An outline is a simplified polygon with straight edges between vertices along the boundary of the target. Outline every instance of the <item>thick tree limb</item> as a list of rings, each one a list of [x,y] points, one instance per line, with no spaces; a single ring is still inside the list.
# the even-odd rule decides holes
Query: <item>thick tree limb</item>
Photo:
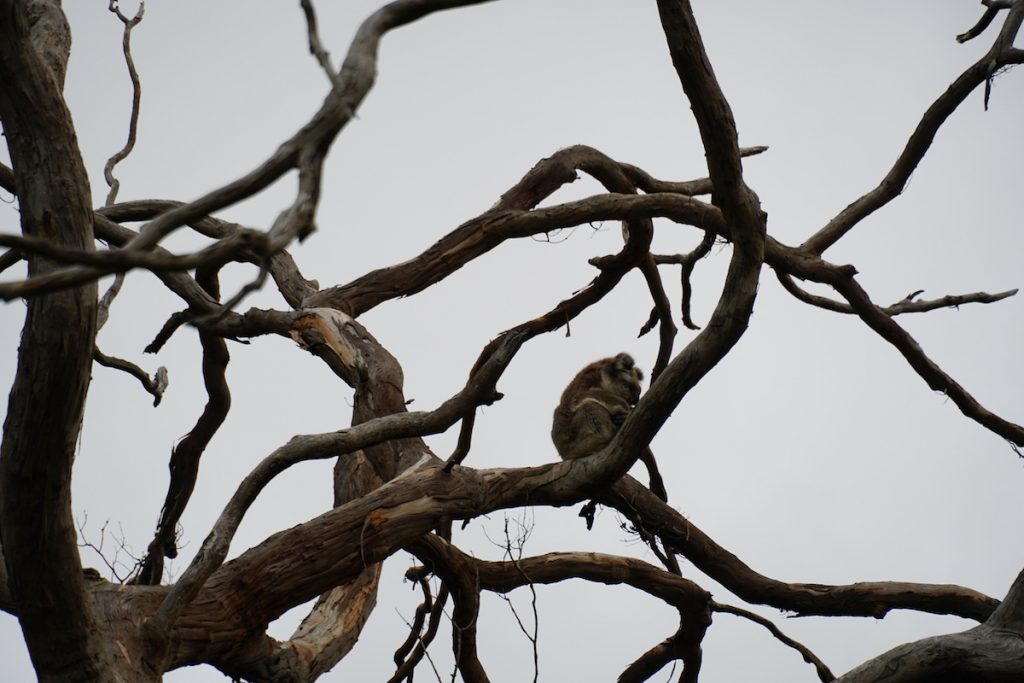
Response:
[[[921,681],[1024,681],[1024,571],[1016,579],[1002,603],[985,623],[963,632],[932,637],[899,646],[857,667],[837,679],[837,683],[866,683],[883,679],[888,683],[915,683]]]
[[[18,618],[39,680],[83,681],[118,680],[108,646],[102,638],[85,593],[71,509],[71,473],[89,382],[94,344],[97,289],[94,284],[29,301],[0,449],[0,527],[9,586],[18,606]],[[68,43],[65,22],[57,3],[0,1],[0,115],[13,166],[23,233],[74,250],[89,250],[93,243],[89,183],[61,91]],[[29,257],[29,275],[42,277],[56,268],[51,260]]]
[[[368,494],[270,538],[217,569],[204,584],[195,599],[186,604],[169,635],[173,653],[168,668],[229,656],[235,644],[262,633],[264,625],[291,607],[358,576],[366,568],[415,541],[439,542],[423,535],[446,520],[475,517],[493,510],[525,505],[563,505],[589,497],[586,474],[579,465],[591,458],[536,467],[504,470],[474,470],[458,466],[450,473],[427,461]],[[787,584],[759,576],[718,546],[633,479],[625,478],[614,486],[657,531],[702,570],[745,599],[807,614],[882,616],[891,608],[907,608],[972,617],[991,614],[996,601],[959,587],[888,583],[827,586],[812,584]],[[677,608],[690,608],[704,593],[682,578],[638,560],[621,558],[606,563],[601,555],[571,553],[500,563],[477,562],[474,569],[486,590],[508,591],[529,581],[540,584],[571,576],[637,586]],[[143,619],[166,600],[170,587],[126,587],[106,598],[125,603],[133,620]]]

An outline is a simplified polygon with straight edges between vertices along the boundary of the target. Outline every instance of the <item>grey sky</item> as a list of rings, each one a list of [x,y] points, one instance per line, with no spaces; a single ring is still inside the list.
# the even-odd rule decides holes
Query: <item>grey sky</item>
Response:
[[[1006,443],[962,416],[951,402],[929,390],[894,349],[854,318],[809,308],[784,292],[766,267],[751,328],[734,351],[686,398],[654,444],[674,506],[757,571],[781,580],[833,583],[888,579],[962,584],[1000,598],[1024,563],[1019,530],[1024,513],[1024,466]],[[304,274],[326,286],[408,258],[489,206],[543,156],[581,142],[671,181],[705,176],[699,137],[669,60],[653,2],[519,0],[437,14],[385,37],[377,85],[335,145],[327,169],[316,235],[292,251]],[[991,43],[988,35],[962,46],[953,40],[981,15],[977,2],[696,2],[705,44],[738,123],[741,144],[771,147],[745,164],[748,183],[760,195],[774,237],[796,245],[883,176],[928,104]],[[189,199],[248,172],[307,120],[328,92],[326,79],[308,52],[298,2],[151,2],[132,40],[144,95],[137,151],[118,168],[122,198]],[[1024,156],[1024,82],[1012,71],[996,78],[989,112],[975,92],[945,126],[905,193],[826,253],[833,262],[854,264],[875,301],[886,305],[922,288],[926,298],[1023,286],[1020,187],[1011,171]],[[183,330],[155,360],[140,353],[178,303],[145,273],[134,273],[100,336],[103,351],[170,368],[171,388],[160,408],[127,376],[96,367],[75,474],[74,508],[96,544],[104,521],[139,554],[148,543],[164,494],[169,450],[191,427],[203,404],[195,334]],[[459,389],[482,345],[499,332],[546,311],[594,276],[586,258],[617,250],[619,226],[607,224],[504,246],[420,295],[374,309],[362,322],[404,365],[407,395],[418,409],[430,409]],[[208,451],[184,527],[183,569],[242,475],[292,434],[339,429],[348,420],[351,394],[321,363],[286,340],[259,338],[251,346],[231,345],[232,414]],[[573,323],[571,337],[554,334],[529,343],[499,386],[506,399],[480,412],[470,467],[522,466],[551,460],[550,415],[563,385],[588,361],[627,349],[648,369],[656,354],[656,338],[635,338],[651,307],[639,274],[632,274],[617,293]],[[635,591],[579,583],[539,589],[541,680],[611,680],[635,657],[676,630],[673,610]],[[1018,297],[990,306],[973,305],[898,319],[938,363],[990,409],[1011,420],[1022,421],[1024,302]],[[120,25],[100,1],[64,3],[75,38],[66,91],[98,205],[103,201],[102,165],[125,137],[131,90],[120,57]],[[959,619],[896,612],[883,619],[792,619],[761,609],[838,673],[900,642],[969,626]],[[721,615],[706,638],[702,681],[815,680],[812,668],[757,626]],[[419,594],[400,579],[411,558],[400,553],[386,563],[379,604],[359,645],[324,681],[385,680]],[[236,537],[232,554],[326,510],[331,500],[330,462],[301,465],[279,477],[259,498]],[[528,555],[562,548],[649,556],[606,511],[589,534],[572,508],[536,511]],[[530,650],[504,603],[487,596],[480,619],[481,659],[494,681],[530,680]],[[357,26],[380,2],[354,1],[318,5],[322,38],[337,64]],[[292,178],[222,215],[255,228],[268,228],[294,189]],[[694,319],[705,322],[719,294],[729,249],[718,249],[695,273]],[[0,653],[9,681],[33,678],[16,619],[1,614]],[[499,559],[503,517],[497,513],[456,535],[456,543],[482,557]],[[9,387],[24,306],[0,305],[0,381]],[[658,222],[655,249],[668,253],[688,250],[700,240],[698,230]],[[189,669],[166,676],[181,683],[225,680],[214,669]],[[444,677],[450,669],[450,640],[440,635],[432,650]],[[683,571],[727,602],[740,602],[687,564]],[[580,180],[552,201],[595,194],[596,182]],[[297,610],[280,621],[274,634],[286,638],[302,616]],[[284,307],[271,288],[244,304]],[[441,456],[453,447],[454,433],[428,440]],[[17,231],[16,213],[5,209],[0,231]],[[665,272],[671,300],[678,302],[678,278]],[[512,599],[528,617],[528,594],[520,590]],[[253,276],[238,267],[225,290]],[[96,556],[85,551],[84,564],[103,568]],[[169,245],[197,244],[180,234]]]

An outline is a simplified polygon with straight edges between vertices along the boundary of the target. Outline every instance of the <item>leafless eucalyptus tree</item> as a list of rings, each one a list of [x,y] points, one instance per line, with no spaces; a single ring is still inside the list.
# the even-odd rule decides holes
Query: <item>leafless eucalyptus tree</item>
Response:
[[[302,0],[309,48],[327,75],[326,98],[302,128],[255,168],[191,201],[153,200],[118,202],[114,166],[131,152],[136,132],[139,84],[128,41],[139,20],[109,6],[125,25],[124,47],[137,98],[128,143],[106,166],[109,196],[96,208],[70,114],[62,96],[71,33],[57,1],[0,0],[0,116],[12,167],[0,167],[0,187],[17,197],[21,234],[8,219],[0,236],[2,271],[27,261],[27,274],[0,282],[3,300],[26,302],[27,312],[0,450],[0,607],[17,617],[40,681],[157,681],[172,669],[203,663],[246,681],[314,681],[349,655],[374,607],[383,562],[403,549],[420,560],[407,574],[425,593],[391,680],[410,680],[441,620],[452,620],[454,662],[463,681],[487,681],[487,663],[477,650],[480,595],[577,579],[630,586],[678,610],[678,630],[617,673],[620,681],[645,681],[669,665],[680,666],[682,681],[698,681],[703,639],[716,614],[741,615],[767,626],[784,647],[796,648],[823,681],[1024,681],[1024,572],[1002,601],[962,586],[880,581],[837,585],[785,582],[757,572],[678,512],[626,473],[687,395],[731,351],[746,331],[767,266],[787,291],[806,304],[853,316],[895,349],[932,390],[943,393],[967,419],[1018,447],[1024,446],[1024,428],[988,409],[924,352],[896,316],[1013,297],[1017,290],[878,304],[858,280],[856,266],[826,258],[826,252],[901,193],[940,129],[972,92],[989,89],[996,74],[1024,61],[1024,50],[1013,45],[1024,17],[1024,0],[985,1],[984,17],[958,40],[991,40],[991,48],[933,100],[884,178],[794,247],[773,237],[758,195],[744,177],[743,160],[766,149],[741,147],[729,99],[717,80],[688,0],[657,0],[667,51],[699,130],[707,160],[707,178],[669,182],[587,146],[568,146],[538,161],[487,210],[452,229],[417,256],[328,287],[304,277],[288,248],[314,234],[331,145],[354,119],[377,78],[378,47],[385,34],[437,11],[478,4],[481,0],[395,0],[363,22],[338,69],[325,51],[311,1]],[[154,353],[189,327],[198,332],[207,402],[192,430],[171,452],[169,485],[153,538],[124,583],[106,581],[82,566],[71,499],[72,467],[95,362],[129,371],[160,403],[168,377],[102,353],[95,342],[122,280],[100,297],[99,278],[138,269],[150,271],[182,302],[146,350]],[[646,363],[653,381],[606,449],[586,458],[529,467],[477,468],[471,443],[477,411],[500,400],[499,384],[530,340],[565,330],[576,317],[597,307],[635,269],[650,292],[648,331],[657,330],[660,350]],[[597,275],[579,292],[553,292],[553,306],[502,332],[482,347],[463,386],[438,405],[409,410],[401,363],[359,319],[374,308],[419,293],[507,243],[601,221],[622,221],[622,249],[590,260]],[[164,562],[179,552],[176,530],[194,492],[204,451],[231,411],[226,371],[231,344],[275,335],[293,340],[354,392],[350,424],[336,431],[296,436],[270,451],[240,482],[188,566],[170,580]],[[452,526],[509,508],[576,505],[592,499],[616,510],[660,562],[599,553],[510,554],[501,560],[478,559],[459,548]],[[978,622],[971,630],[908,643],[837,678],[812,651],[751,610],[716,601],[690,566],[717,581],[740,600],[801,615],[882,617],[893,609],[955,615]],[[275,477],[300,462],[335,460],[334,508],[229,558],[229,547],[247,512]],[[293,173],[298,180],[292,201],[264,231],[226,221],[217,215]],[[698,329],[690,313],[690,273],[718,242],[730,256],[724,285],[710,318]],[[651,250],[657,218],[704,237],[691,254],[661,254]],[[582,172],[597,180],[607,192],[562,204],[547,201]],[[266,626],[290,609],[317,600],[291,639],[272,639]],[[222,293],[221,270],[233,263],[250,264],[255,274],[248,285]],[[243,310],[242,302],[253,290],[276,287],[284,305]],[[455,451],[436,455],[422,438],[459,426]],[[191,230],[209,240],[201,250],[171,251],[167,238]],[[682,274],[682,305],[671,301],[661,278],[678,267]],[[695,334],[680,344],[676,319]],[[832,288],[834,299],[815,292],[804,283]],[[435,596],[427,577],[441,581]]]

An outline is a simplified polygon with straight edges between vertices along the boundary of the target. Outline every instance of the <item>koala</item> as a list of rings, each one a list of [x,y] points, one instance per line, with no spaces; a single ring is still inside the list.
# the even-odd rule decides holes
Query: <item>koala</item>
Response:
[[[601,450],[610,442],[639,399],[643,374],[630,354],[620,353],[615,356],[590,363],[577,374],[563,392],[559,404],[554,412],[551,434],[552,440],[560,457],[566,460],[588,456]],[[651,492],[667,502],[667,493],[652,452],[645,447],[639,457],[649,470]]]

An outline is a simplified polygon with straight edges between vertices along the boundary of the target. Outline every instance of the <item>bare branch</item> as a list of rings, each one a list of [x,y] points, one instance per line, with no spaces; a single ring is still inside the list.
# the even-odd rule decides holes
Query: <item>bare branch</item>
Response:
[[[678,263],[681,267],[680,277],[682,294],[681,306],[682,312],[682,320],[685,327],[692,330],[697,330],[701,328],[693,322],[691,315],[692,288],[691,281],[692,273],[697,262],[709,254],[714,243],[716,236],[712,230],[706,230],[702,241],[694,250],[687,254],[679,254],[671,256],[663,255],[654,255],[655,261],[658,265],[665,264]]]
[[[25,259],[25,254],[20,249],[12,248],[0,254],[0,273],[1,273]]]
[[[672,319],[672,313],[670,304],[658,271],[655,259],[651,254],[647,254],[640,265],[640,269],[646,281],[654,303],[651,318],[658,321],[660,334],[659,351],[651,375],[652,380],[656,379],[667,365],[672,356],[674,340],[677,333],[677,328]],[[651,327],[647,325],[642,328],[639,336],[643,336]]]
[[[16,247],[25,252],[40,254],[59,262],[91,265],[89,281],[105,275],[141,267],[156,272],[181,271],[203,266],[222,264],[237,259],[244,252],[270,254],[275,247],[268,235],[259,231],[241,229],[232,235],[198,251],[188,254],[176,255],[163,251],[140,251],[123,248],[97,252],[63,248],[47,240],[28,236],[0,235],[0,245]],[[75,286],[83,279],[67,268],[50,273],[31,277],[24,281],[0,284],[0,299],[26,298]]]
[[[679,680],[683,683],[697,683],[702,662],[701,644],[707,628],[710,624],[710,613],[704,623],[695,623],[694,619],[687,619],[681,614],[680,628],[671,636],[646,652],[624,670],[617,679],[617,683],[640,683],[648,680],[664,666],[676,660],[683,660],[683,671]]]
[[[241,250],[236,256],[241,259],[258,265],[265,262],[269,256],[269,271],[284,299],[294,308],[298,308],[304,299],[319,289],[318,283],[304,278],[286,248],[269,255],[265,250],[259,251]],[[150,220],[164,212],[183,205],[182,202],[167,200],[143,200],[123,203],[100,209],[97,213],[117,222],[129,222]],[[230,238],[236,238],[241,233],[250,232],[260,235],[259,231],[213,217],[206,216],[188,224],[196,231],[212,239],[220,241]]]
[[[938,130],[974,89],[987,81],[998,68],[1007,64],[1014,38],[1024,17],[1024,4],[1019,3],[1009,13],[1003,28],[990,50],[960,75],[933,103],[926,111],[896,161],[877,187],[855,200],[806,241],[803,246],[809,252],[821,254],[865,218],[890,202],[902,192],[908,180],[927,152]]]
[[[917,292],[887,307],[878,309],[887,315],[892,316],[908,313],[916,313],[927,312],[943,308],[957,307],[970,303],[994,303],[1018,294],[1017,289],[992,294],[981,292],[959,295],[948,295],[938,299],[918,301],[914,299],[922,292]],[[795,297],[805,303],[831,311],[847,314],[856,314],[854,308],[847,303],[812,294],[799,287],[788,274],[779,271],[775,274],[783,287]]]
[[[926,355],[918,343],[884,311],[875,305],[852,276],[838,282],[834,285],[865,323],[897,349],[910,365],[932,390],[940,392],[949,397],[963,414],[1019,447],[1024,445],[1024,427],[1008,421],[989,411]]]
[[[125,277],[124,272],[117,273],[112,283],[100,299],[97,312],[97,331],[101,330],[109,318],[109,313],[111,305],[122,289]]]
[[[883,617],[893,609],[908,609],[937,614],[952,614],[980,622],[988,618],[999,602],[991,597],[963,587],[902,582],[866,582],[844,585],[788,583],[769,578],[757,572],[719,544],[675,510],[661,501],[642,484],[628,476],[614,484],[610,495],[596,495],[600,501],[617,509],[630,519],[637,518],[645,529],[657,534],[673,549],[741,599],[753,604],[765,604],[802,615]]]
[[[153,407],[158,406],[168,385],[168,373],[166,367],[159,367],[155,374],[151,377],[140,367],[126,360],[104,354],[99,348],[95,347],[93,353],[93,359],[101,365],[125,372],[139,380],[145,390],[154,397]]]
[[[644,170],[630,164],[621,163],[620,165],[633,184],[639,189],[646,193],[663,192],[676,193],[688,196],[695,196],[711,194],[712,190],[711,178],[705,178],[683,182],[658,180]],[[740,147],[739,152],[740,157],[746,157],[760,154],[768,150],[768,146]]]
[[[29,301],[0,447],[0,528],[9,583],[17,597],[19,622],[38,678],[55,681],[73,671],[80,680],[116,680],[110,644],[103,639],[84,584],[71,507],[71,477],[83,416],[95,341],[96,286],[90,285]],[[16,177],[22,233],[73,250],[89,250],[93,243],[89,184],[69,112],[61,94],[70,37],[59,3],[31,3],[0,0],[0,120]],[[29,273],[40,274],[54,270],[56,264],[42,257],[29,257]]]
[[[125,251],[147,251],[180,227],[259,193],[290,170],[299,169],[300,191],[291,207],[282,214],[270,232],[270,238],[282,248],[294,236],[305,238],[313,229],[311,220],[318,196],[319,169],[331,143],[352,118],[375,81],[377,54],[381,38],[389,31],[440,10],[482,3],[490,0],[396,0],[373,14],[359,28],[339,73],[344,88],[331,90],[320,109],[305,126],[259,166],[243,176],[193,201],[159,215],[140,229],[138,235],[125,245]],[[87,266],[73,266],[54,273],[37,287],[53,287],[58,280],[63,288],[94,280],[102,274]],[[0,295],[24,296],[25,293]]]
[[[340,75],[333,69],[328,52],[324,48],[319,36],[315,11],[312,0],[299,0],[306,20],[309,49],[310,53],[315,57],[330,81],[333,89],[339,92],[344,90],[345,84]]]
[[[138,583],[145,585],[157,585],[163,578],[163,559],[177,557],[175,530],[185,510],[197,480],[201,457],[226,418],[231,404],[231,394],[226,378],[226,369],[230,359],[227,346],[223,339],[200,330],[199,338],[203,353],[202,372],[208,399],[203,411],[192,430],[172,449],[169,466],[170,480],[154,538],[149,545],[138,576]],[[219,297],[218,269],[200,269],[197,273],[197,281],[212,298]]]
[[[115,202],[120,185],[120,181],[114,177],[113,172],[114,167],[128,156],[133,149],[136,141],[141,98],[141,84],[131,51],[130,43],[132,29],[142,21],[144,13],[144,2],[140,2],[138,10],[134,17],[130,19],[123,14],[118,6],[118,0],[109,0],[108,10],[115,14],[124,26],[122,41],[122,49],[132,85],[133,94],[128,137],[123,148],[110,157],[104,166],[104,177],[110,189],[106,198],[105,204],[109,206]]]
[[[837,679],[837,683],[866,683],[883,679],[894,683],[940,680],[1014,681],[1024,679],[1024,612],[1022,608],[1024,592],[1024,571],[1017,577],[1003,602],[985,623],[963,632],[936,636],[901,645],[860,665]]]
[[[432,611],[434,602],[429,583],[426,575],[412,575],[412,569],[406,575],[406,580],[414,581],[420,588],[423,595],[423,602],[416,607],[410,628],[410,632],[406,639],[396,650],[393,656],[393,660],[400,669],[421,639],[427,616]]]
[[[956,41],[960,43],[966,42],[980,35],[992,22],[998,14],[999,8],[991,6],[989,6],[975,25],[967,31],[956,36]],[[1010,3],[1006,2],[1006,7],[1009,7]]]
[[[423,542],[415,542],[408,548],[438,575],[449,589],[453,600],[452,627],[453,649],[459,673],[467,683],[485,683],[489,680],[477,656],[476,633],[479,610],[481,583],[476,571],[476,561],[462,553],[436,536],[427,536]]]
[[[824,663],[807,647],[787,636],[771,621],[751,611],[717,602],[712,602],[712,611],[731,614],[747,619],[763,626],[771,632],[774,637],[784,644],[798,651],[806,662],[814,666],[822,683],[829,683],[836,678]]]
[[[430,611],[426,632],[422,635],[418,634],[411,651],[402,654],[403,661],[399,661],[399,654],[405,650],[403,645],[395,654],[395,660],[398,667],[387,683],[399,683],[404,680],[411,680],[411,675],[415,668],[427,653],[427,649],[437,633],[443,613],[444,607],[450,594],[448,587],[443,582]],[[406,577],[415,576],[428,571],[425,567],[421,567],[410,570]]]

